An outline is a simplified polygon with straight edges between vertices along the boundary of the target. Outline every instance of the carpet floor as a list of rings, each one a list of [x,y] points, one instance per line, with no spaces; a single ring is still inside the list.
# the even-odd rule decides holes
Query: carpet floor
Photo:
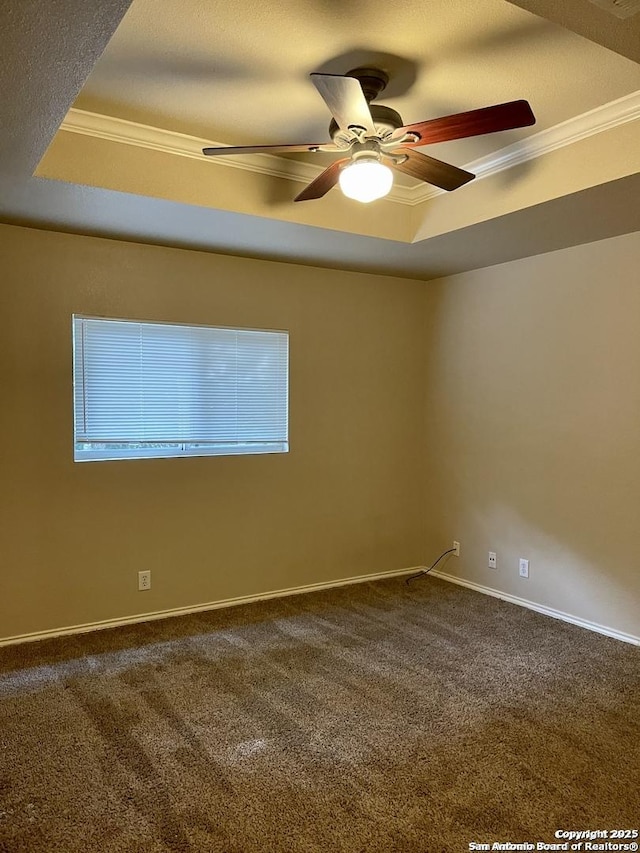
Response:
[[[433,578],[424,578],[407,587],[400,578],[43,642],[0,649],[0,852],[5,853],[361,853],[456,853],[469,850],[471,842],[558,843],[555,830],[638,828],[640,811],[640,649]]]

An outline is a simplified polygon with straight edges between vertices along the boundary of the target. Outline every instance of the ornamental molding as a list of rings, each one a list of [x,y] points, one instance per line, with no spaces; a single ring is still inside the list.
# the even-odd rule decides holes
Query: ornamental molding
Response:
[[[320,167],[275,155],[265,154],[235,155],[231,157],[204,157],[201,148],[223,146],[222,143],[72,107],[59,128],[63,131],[203,161],[215,167],[234,168],[308,184],[323,171]],[[636,91],[544,130],[464,165],[462,168],[475,174],[476,180],[488,177],[582,140],[640,118],[640,91]],[[445,193],[441,189],[424,185],[410,187],[394,186],[386,200],[405,205],[417,205]]]

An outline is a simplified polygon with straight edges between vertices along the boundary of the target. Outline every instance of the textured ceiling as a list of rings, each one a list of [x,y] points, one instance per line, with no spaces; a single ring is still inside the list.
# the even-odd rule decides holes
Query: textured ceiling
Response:
[[[392,82],[379,100],[397,109],[407,123],[525,97],[531,102],[540,130],[640,88],[638,66],[566,30],[501,0],[403,0],[401,5],[368,0],[307,2],[303,0],[281,0],[275,15],[272,5],[250,0],[211,3],[204,0],[163,0],[161,15],[156,0],[135,0],[83,89],[75,105],[84,109],[114,115],[231,144],[322,141],[328,138],[329,113],[308,78],[309,73],[317,70],[343,74],[359,64],[378,63],[389,70]],[[461,165],[532,132],[528,129],[435,146],[428,153]]]
[[[448,194],[408,206],[384,200],[369,206],[346,201],[335,189],[320,201],[294,205],[291,198],[303,186],[281,157],[278,178],[264,169],[220,168],[208,160],[60,130],[54,133],[70,107],[224,143],[324,140],[329,114],[307,76],[313,70],[340,74],[359,64],[375,63],[389,70],[392,79],[382,99],[412,121],[523,97],[530,101],[538,118],[537,127],[429,147],[428,153],[459,165],[529,139],[539,132],[640,90],[640,68],[620,50],[616,53],[577,34],[570,20],[552,22],[519,6],[545,3],[498,0],[410,0],[400,6],[363,0],[282,1],[277,9],[253,1],[135,0],[123,18],[129,0],[102,0],[98,5],[66,0],[44,5],[30,0],[5,0],[0,8],[3,42],[0,65],[0,220],[215,251],[429,279],[433,277],[640,229],[637,200],[640,142],[637,104],[630,124],[605,126],[593,137],[577,135],[569,145]],[[613,25],[606,38],[623,42]]]
[[[0,4],[0,32],[2,36],[0,55],[0,171],[10,175],[32,173],[94,64],[102,52],[130,4],[130,0],[109,0],[100,4],[87,4],[85,0],[65,0],[63,12],[59,2],[49,4],[49,9],[44,9],[41,0],[7,0]]]
[[[555,0],[508,0],[515,5],[556,23],[586,38],[636,62],[640,62],[640,13],[636,12],[632,17],[619,18],[608,9],[596,6],[589,0],[563,0],[559,3]],[[612,6],[615,0],[609,0]]]

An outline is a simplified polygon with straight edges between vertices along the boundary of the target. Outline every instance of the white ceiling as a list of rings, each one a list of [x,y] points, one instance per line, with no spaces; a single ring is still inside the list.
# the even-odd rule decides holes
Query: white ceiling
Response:
[[[637,121],[588,139],[457,191],[409,209],[387,202],[356,211],[334,190],[320,202],[291,203],[302,184],[237,169],[219,169],[203,158],[186,169],[185,158],[59,131],[34,178],[30,175],[69,107],[225,144],[322,141],[327,138],[328,111],[307,77],[311,71],[342,73],[359,64],[377,64],[390,72],[390,85],[379,101],[398,109],[406,123],[519,98],[529,99],[538,119],[536,127],[428,147],[428,153],[461,166],[473,161],[640,90],[640,68],[635,62],[571,31],[504,0],[412,0],[402,3],[284,0],[276,7],[246,0],[162,0],[134,0],[118,27],[128,0],[102,0],[98,14],[77,0],[61,0],[54,10],[32,0],[9,0],[1,11],[6,47],[0,73],[0,218],[5,221],[204,249],[427,278],[640,229],[637,198],[638,172],[632,139],[640,140]],[[211,192],[197,195],[196,185]]]

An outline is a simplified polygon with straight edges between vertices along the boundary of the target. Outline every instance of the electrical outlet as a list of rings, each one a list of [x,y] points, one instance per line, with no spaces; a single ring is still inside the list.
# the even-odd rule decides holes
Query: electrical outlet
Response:
[[[455,540],[453,542],[454,556],[459,557],[460,555],[460,542]]]
[[[149,590],[151,587],[151,570],[138,571],[138,590],[141,591]]]
[[[488,557],[488,567],[494,569],[498,568],[497,567],[497,556],[496,552],[494,552],[490,551]]]
[[[519,573],[520,577],[525,578],[529,578],[529,560],[520,557],[519,562]]]

